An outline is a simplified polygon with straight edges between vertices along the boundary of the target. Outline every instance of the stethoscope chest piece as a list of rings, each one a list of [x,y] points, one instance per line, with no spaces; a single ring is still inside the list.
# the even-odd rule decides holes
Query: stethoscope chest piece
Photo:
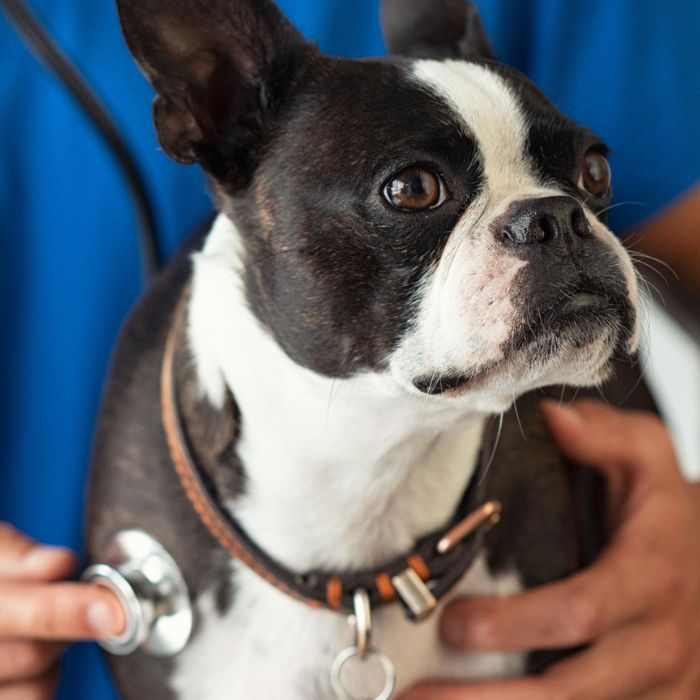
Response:
[[[120,531],[109,543],[100,563],[89,567],[82,576],[82,580],[103,586],[113,592],[121,602],[126,618],[126,628],[122,635],[100,642],[101,646],[110,653],[117,655],[128,655],[140,649],[155,656],[166,657],[177,655],[184,649],[191,635],[193,624],[193,614],[187,586],[175,561],[159,542],[146,533],[138,530]]]

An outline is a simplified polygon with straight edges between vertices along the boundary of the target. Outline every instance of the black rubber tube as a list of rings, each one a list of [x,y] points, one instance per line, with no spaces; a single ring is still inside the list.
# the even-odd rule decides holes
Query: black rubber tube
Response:
[[[134,202],[137,218],[144,285],[160,269],[161,261],[158,245],[158,234],[154,212],[141,171],[115,124],[97,96],[79,71],[53,40],[23,0],[0,0],[0,7],[34,55],[67,89],[89,118],[103,138],[116,160],[125,179]]]

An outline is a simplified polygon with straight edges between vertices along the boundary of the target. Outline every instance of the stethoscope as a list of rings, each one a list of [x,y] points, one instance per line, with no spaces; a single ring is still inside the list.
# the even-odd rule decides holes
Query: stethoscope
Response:
[[[191,636],[193,625],[193,612],[187,587],[177,564],[159,542],[145,532],[130,530],[118,533],[106,547],[101,563],[90,567],[82,575],[81,580],[102,586],[112,591],[122,605],[126,622],[125,631],[117,637],[99,642],[105,650],[115,655],[127,655],[139,650],[161,657],[175,656],[185,648]],[[84,111],[99,132],[118,164],[131,193],[137,216],[144,286],[161,266],[155,218],[140,169],[114,122],[83,76],[57,45],[23,0],[0,0],[0,7],[27,47],[35,56],[64,86]]]
[[[147,533],[139,530],[128,530],[117,533],[102,552],[99,563],[89,567],[81,576],[81,580],[110,590],[120,603],[124,613],[125,627],[121,635],[98,642],[103,649],[112,655],[125,656],[138,651],[159,657],[174,657],[185,649],[191,637],[195,620],[191,598],[183,576],[175,560],[157,540]],[[158,238],[153,211],[140,170],[111,118],[79,71],[61,50],[22,0],[0,0],[0,6],[29,49],[64,86],[80,106],[100,133],[120,167],[131,193],[138,216],[142,271],[144,286],[159,269]],[[379,659],[385,674],[385,683],[376,700],[387,700],[392,696],[395,685],[395,672],[388,658],[371,648],[371,611],[368,602],[358,595],[354,602],[357,645],[340,654],[331,668],[331,679],[335,695],[342,700],[354,700],[354,696],[346,692],[342,680],[342,672],[346,663],[355,656],[370,653]]]
[[[138,651],[160,657],[174,657],[185,649],[191,637],[194,624],[194,611],[184,578],[175,560],[157,540],[147,533],[139,530],[128,530],[117,533],[102,551],[99,563],[89,567],[81,576],[81,580],[110,590],[120,603],[124,613],[125,627],[121,635],[98,642],[110,654],[125,656]],[[140,170],[111,118],[79,71],[56,44],[23,0],[0,0],[0,6],[29,49],[64,86],[80,106],[100,133],[118,164],[132,195],[138,218],[144,286],[159,269],[158,238],[153,211]],[[354,700],[345,690],[341,678],[343,667],[357,653],[363,656],[370,651],[383,663],[386,678],[384,688],[376,699],[387,700],[393,693],[395,678],[393,666],[386,657],[369,648],[371,637],[371,615],[368,603],[359,597],[355,601],[355,623],[358,638],[357,649],[352,647],[337,658],[331,670],[334,691],[339,699]]]
[[[144,285],[161,266],[158,242],[158,235],[154,212],[140,168],[114,122],[86,80],[73,63],[58,46],[23,0],[0,0],[0,8],[32,54],[46,67],[67,90],[95,127],[115,159],[124,178],[132,197],[137,218]]]
[[[125,618],[125,629],[119,636],[99,641],[100,646],[113,655],[128,655],[138,650],[160,657],[175,656],[185,649],[192,633],[194,618],[190,596],[184,579],[176,562],[160,543],[147,533],[137,530],[121,531],[110,541],[102,555],[102,562],[88,568],[81,577],[82,581],[106,588],[114,594],[121,603]]]

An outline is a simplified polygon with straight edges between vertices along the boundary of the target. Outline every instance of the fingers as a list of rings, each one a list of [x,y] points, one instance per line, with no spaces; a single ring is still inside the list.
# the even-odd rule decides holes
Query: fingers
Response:
[[[66,549],[41,546],[9,525],[0,522],[0,700],[51,700],[54,696],[58,680],[59,660],[64,646],[52,640],[93,639],[118,634],[124,626],[122,608],[112,594],[102,589],[78,584],[54,583],[71,575],[76,567],[75,556]]]
[[[400,700],[522,700],[551,700],[555,698],[584,698],[588,700],[615,700],[623,698],[681,697],[674,694],[661,695],[662,689],[672,687],[690,661],[681,641],[672,626],[661,623],[652,629],[625,628],[620,634],[612,635],[587,651],[577,654],[555,666],[541,678],[483,683],[428,683],[417,686],[401,696]],[[695,697],[689,694],[682,697]]]
[[[411,689],[400,696],[399,700],[550,700],[554,697],[541,681],[534,679],[526,679],[519,681],[505,681],[493,683],[442,683],[438,682],[421,684]]]
[[[673,629],[662,624],[640,636],[639,630],[631,627],[606,639],[588,650],[575,655],[553,667],[541,677],[520,680],[477,683],[428,683],[417,686],[401,696],[400,700],[519,700],[551,700],[555,698],[584,698],[588,700],[613,700],[621,698],[630,698],[668,686],[681,672],[688,661]]]
[[[33,641],[27,642],[14,641],[10,642],[0,642],[0,685],[39,678],[47,673],[58,661],[64,649],[64,645],[54,642],[37,642]]]
[[[53,700],[56,690],[58,684],[59,672],[58,668],[54,668],[46,674],[40,678],[15,684],[0,685],[0,700]]]
[[[617,633],[608,636],[586,651],[575,655],[551,668],[542,679],[554,697],[575,697],[590,700],[607,700],[636,697],[640,694],[660,689],[677,681],[689,660],[681,638],[673,626],[663,621],[651,627],[636,625],[627,627]]]
[[[75,557],[71,552],[63,548],[45,547],[41,546],[8,524],[0,523],[0,580],[40,580],[44,581],[57,580],[70,576],[75,569],[76,564]]]
[[[459,600],[447,608],[442,619],[442,630],[445,640],[452,645],[472,650],[515,651],[570,648],[589,643],[600,636],[653,610],[673,596],[679,582],[678,576],[664,560],[653,561],[650,554],[641,550],[634,554],[627,543],[623,546],[613,545],[594,566],[564,581],[533,589],[519,595],[505,598],[476,598]]]
[[[637,412],[622,412],[600,401],[585,400],[569,406],[559,406],[556,402],[544,401],[540,405],[543,414],[559,447],[570,458],[580,463],[596,467],[605,472],[618,470],[622,468],[632,472],[641,472],[652,477],[667,473],[669,461],[673,461],[674,451],[669,435],[660,420],[653,415]]]
[[[114,594],[100,587],[85,584],[57,583],[47,585],[37,584],[30,586],[14,583],[2,583],[0,587],[0,638],[13,639],[68,640],[94,640],[118,635],[123,631],[125,624],[122,608]]]
[[[612,543],[593,566],[567,580],[505,599],[487,598],[459,601],[447,610],[443,619],[443,633],[454,646],[487,651],[516,651],[587,646],[583,651],[558,664],[539,678],[490,683],[425,684],[409,691],[402,700],[550,700],[554,698],[584,698],[588,700],[658,700],[699,697],[700,673],[697,669],[697,568],[690,563],[697,560],[697,505],[683,483],[667,432],[658,421],[643,414],[621,413],[598,402],[581,402],[571,411],[548,404],[542,405],[553,434],[564,452],[576,461],[600,468],[608,478],[621,477],[622,486],[618,522]]]

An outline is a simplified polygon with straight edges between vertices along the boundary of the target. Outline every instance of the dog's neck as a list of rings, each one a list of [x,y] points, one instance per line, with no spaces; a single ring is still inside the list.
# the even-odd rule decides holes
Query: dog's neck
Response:
[[[202,252],[195,256],[188,336],[202,390],[213,404],[222,405],[228,389],[234,396],[241,414],[241,433],[237,448],[246,472],[245,494],[227,505],[259,545],[284,564],[298,570],[375,566],[410,549],[416,538],[447,523],[475,471],[485,420],[484,414],[435,407],[425,399],[409,395],[387,376],[369,374],[346,380],[332,380],[305,369],[290,360],[250,311],[243,290],[241,241],[235,226],[223,214],[217,221]]]

